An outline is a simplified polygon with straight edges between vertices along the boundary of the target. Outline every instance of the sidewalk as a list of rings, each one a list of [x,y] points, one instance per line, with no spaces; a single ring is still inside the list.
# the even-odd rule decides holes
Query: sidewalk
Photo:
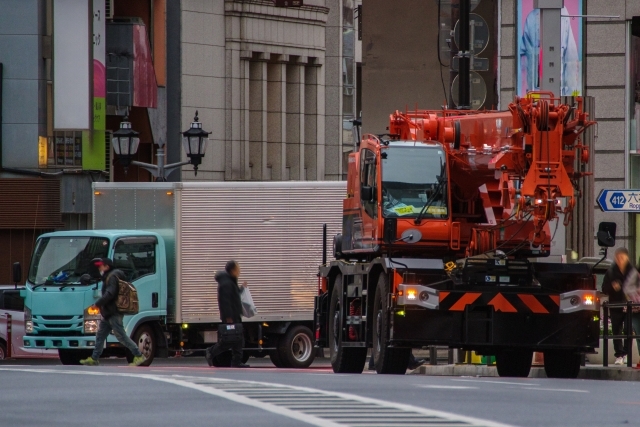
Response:
[[[495,366],[478,365],[464,365],[423,365],[409,374],[416,375],[439,376],[458,376],[481,377],[498,377],[497,371]],[[640,381],[640,369],[615,366],[604,367],[595,365],[587,365],[580,370],[579,379],[601,380],[624,381]],[[547,378],[543,367],[535,366],[531,368],[530,378]]]

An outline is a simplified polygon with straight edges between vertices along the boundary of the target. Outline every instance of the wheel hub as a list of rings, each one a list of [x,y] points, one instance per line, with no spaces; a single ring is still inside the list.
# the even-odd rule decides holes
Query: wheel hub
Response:
[[[380,353],[382,348],[381,343],[381,339],[382,325],[381,327],[382,319],[382,310],[379,310],[376,317],[376,327],[377,341],[376,339],[377,352]]]
[[[145,357],[145,358],[149,358],[151,356],[152,352],[152,341],[150,335],[145,332],[140,335],[140,336],[138,340],[138,347],[141,352]]]
[[[300,333],[295,336],[292,342],[292,352],[293,356],[296,360],[300,362],[304,362],[308,360],[311,354],[312,344],[310,339],[305,333]]]
[[[340,313],[339,308],[338,306],[338,310],[336,310],[334,314],[333,333],[333,341],[334,351],[338,351],[339,332],[340,328]]]

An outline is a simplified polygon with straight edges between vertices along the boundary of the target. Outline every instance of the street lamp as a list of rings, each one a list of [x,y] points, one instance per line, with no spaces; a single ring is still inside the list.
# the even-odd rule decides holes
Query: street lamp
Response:
[[[170,173],[179,168],[191,163],[197,176],[197,170],[204,156],[208,137],[211,132],[207,132],[203,130],[198,118],[197,110],[193,121],[189,130],[182,133],[183,137],[184,147],[189,160],[170,164],[165,164],[165,158],[164,143],[158,145],[157,154],[157,165],[132,160],[132,158],[137,152],[139,145],[139,133],[133,130],[127,116],[123,120],[120,125],[120,129],[113,133],[112,145],[115,153],[124,168],[126,173],[130,165],[138,166],[150,172],[154,177],[156,181],[166,181]]]
[[[112,143],[115,154],[119,157],[121,163],[125,169],[125,174],[131,162],[133,155],[135,155],[138,149],[139,143],[139,133],[133,130],[127,116],[126,115],[120,125],[120,127],[117,131],[113,133]]]
[[[190,162],[194,167],[194,172],[196,176],[197,174],[198,167],[201,163],[201,161],[205,154],[206,144],[208,137],[211,132],[207,132],[202,129],[202,123],[199,122],[198,111],[196,110],[195,116],[190,128],[187,131],[183,132],[183,143],[185,151],[190,160]]]

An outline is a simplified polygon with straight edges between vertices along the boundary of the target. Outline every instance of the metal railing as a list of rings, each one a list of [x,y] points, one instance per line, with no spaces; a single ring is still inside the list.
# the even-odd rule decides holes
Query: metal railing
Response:
[[[632,367],[633,344],[634,334],[633,336],[632,318],[633,314],[632,312],[634,307],[640,307],[640,303],[634,303],[630,301],[624,303],[614,303],[604,302],[602,306],[603,310],[603,366],[607,368],[609,355],[608,342],[609,339],[625,339],[627,359],[627,367]],[[609,335],[608,327],[610,316],[609,309],[618,309],[620,308],[626,308],[626,312],[625,325],[626,333],[622,335]]]

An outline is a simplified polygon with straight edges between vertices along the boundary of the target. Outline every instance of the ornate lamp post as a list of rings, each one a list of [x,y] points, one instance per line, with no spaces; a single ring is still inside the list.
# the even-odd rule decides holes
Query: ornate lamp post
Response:
[[[130,165],[140,166],[150,172],[154,177],[156,181],[166,181],[170,173],[179,168],[191,163],[197,176],[197,170],[204,156],[208,137],[211,132],[207,132],[203,130],[198,118],[197,110],[193,121],[189,130],[182,133],[184,147],[189,160],[170,164],[165,164],[165,155],[164,144],[158,146],[157,153],[157,165],[132,160],[132,158],[137,152],[139,145],[139,133],[133,130],[127,116],[123,120],[120,125],[120,129],[113,133],[112,144],[116,155],[123,166],[126,173]]]

